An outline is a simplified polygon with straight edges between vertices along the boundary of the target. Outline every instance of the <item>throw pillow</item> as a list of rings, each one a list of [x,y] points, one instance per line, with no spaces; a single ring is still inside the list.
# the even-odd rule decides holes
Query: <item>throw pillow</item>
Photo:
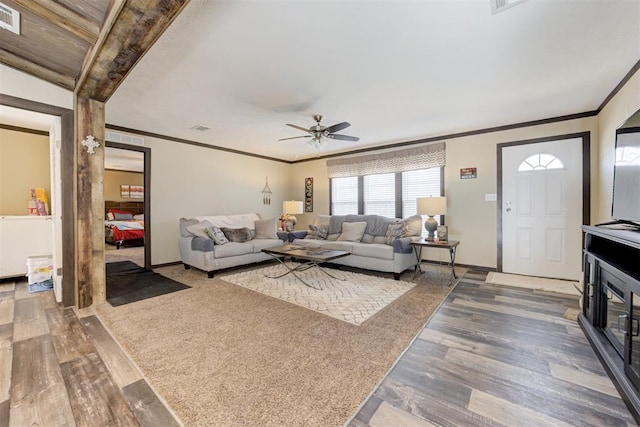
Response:
[[[309,224],[310,233],[304,238],[317,239],[324,240],[327,238],[328,232],[328,228],[311,224]]]
[[[187,230],[188,227],[196,224],[200,221],[193,219],[180,218],[179,222],[179,226],[180,232],[181,237],[193,237],[193,233]]]
[[[206,228],[213,226],[214,225],[209,222],[210,221],[204,220],[192,225],[186,227],[187,231],[196,236],[205,238],[209,238],[205,231]]]
[[[114,216],[114,220],[119,221],[133,220],[133,215],[130,213],[113,213]]]
[[[225,235],[220,228],[216,226],[212,226],[205,229],[205,233],[206,233],[208,237],[212,239],[216,245],[222,245],[230,242],[229,241]]]
[[[342,225],[342,232],[337,240],[340,241],[348,241],[359,242],[363,236],[367,226],[367,221],[361,222],[344,222]]]
[[[392,245],[394,240],[404,236],[406,229],[406,223],[403,221],[399,221],[399,222],[391,224],[387,228],[386,235],[385,233],[386,239],[386,244]]]
[[[406,228],[405,237],[416,236],[422,236],[423,218],[419,215],[415,215],[403,220],[406,224]]]
[[[270,219],[254,221],[255,231],[255,239],[277,239],[277,227],[275,217]]]
[[[222,231],[226,237],[230,242],[235,242],[242,243],[251,240],[251,231],[248,227],[238,228],[233,228],[221,227]]]

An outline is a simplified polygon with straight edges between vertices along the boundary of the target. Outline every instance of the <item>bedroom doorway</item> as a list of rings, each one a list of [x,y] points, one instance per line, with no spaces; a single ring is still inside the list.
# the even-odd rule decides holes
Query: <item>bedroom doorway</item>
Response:
[[[105,210],[105,262],[110,263],[127,261],[147,269],[151,269],[150,236],[150,148],[106,141],[105,158],[104,190]]]

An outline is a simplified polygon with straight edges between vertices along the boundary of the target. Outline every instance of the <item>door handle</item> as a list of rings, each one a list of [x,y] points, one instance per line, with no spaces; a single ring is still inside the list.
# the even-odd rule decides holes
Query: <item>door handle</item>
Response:
[[[626,335],[627,333],[627,322],[628,316],[625,312],[625,314],[621,315],[618,316],[617,321],[617,326],[618,332],[620,332]],[[625,321],[625,325],[624,330],[621,330],[620,327],[620,322],[623,317]]]
[[[635,331],[633,327],[632,325],[631,336],[635,337],[640,336],[640,320],[637,318],[631,317],[632,322],[635,322]]]

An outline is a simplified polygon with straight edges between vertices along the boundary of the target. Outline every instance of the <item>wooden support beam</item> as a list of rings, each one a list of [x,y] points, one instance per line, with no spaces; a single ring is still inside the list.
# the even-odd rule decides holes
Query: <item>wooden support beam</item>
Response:
[[[2,63],[18,70],[32,75],[36,77],[62,87],[69,90],[73,90],[75,86],[75,77],[64,75],[48,69],[16,55],[0,47],[0,63]]]
[[[67,8],[52,0],[13,0],[14,3],[50,22],[93,45],[97,40],[100,29],[98,24]]]
[[[106,301],[106,289],[104,239],[104,185],[103,181],[104,171],[104,142],[105,126],[104,103],[95,100],[83,98],[76,98],[75,110],[76,114],[76,133],[77,155],[76,232],[76,257],[77,307],[83,308]],[[100,144],[92,155],[87,148],[81,144],[91,134]]]
[[[77,84],[76,91],[77,96],[106,102],[115,91],[130,71],[171,23],[190,0],[129,0],[124,5],[103,42],[99,41],[95,51],[89,61],[83,68],[83,72]]]

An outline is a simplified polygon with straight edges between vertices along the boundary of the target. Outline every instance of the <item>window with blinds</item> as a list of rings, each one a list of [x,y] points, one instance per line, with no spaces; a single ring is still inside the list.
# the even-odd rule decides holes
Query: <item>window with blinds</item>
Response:
[[[441,170],[438,166],[433,168],[402,172],[402,202],[403,218],[417,214],[417,204],[416,199],[420,197],[441,196]],[[441,219],[439,215],[433,217],[440,225]],[[424,237],[428,234],[424,227],[422,231]],[[423,223],[428,218],[422,215]]]
[[[396,203],[395,190],[395,173],[368,175],[363,177],[364,214],[375,214],[391,218],[395,218],[396,215],[395,210]]]
[[[335,215],[358,214],[358,177],[353,177],[335,178],[331,179],[331,213]]]

